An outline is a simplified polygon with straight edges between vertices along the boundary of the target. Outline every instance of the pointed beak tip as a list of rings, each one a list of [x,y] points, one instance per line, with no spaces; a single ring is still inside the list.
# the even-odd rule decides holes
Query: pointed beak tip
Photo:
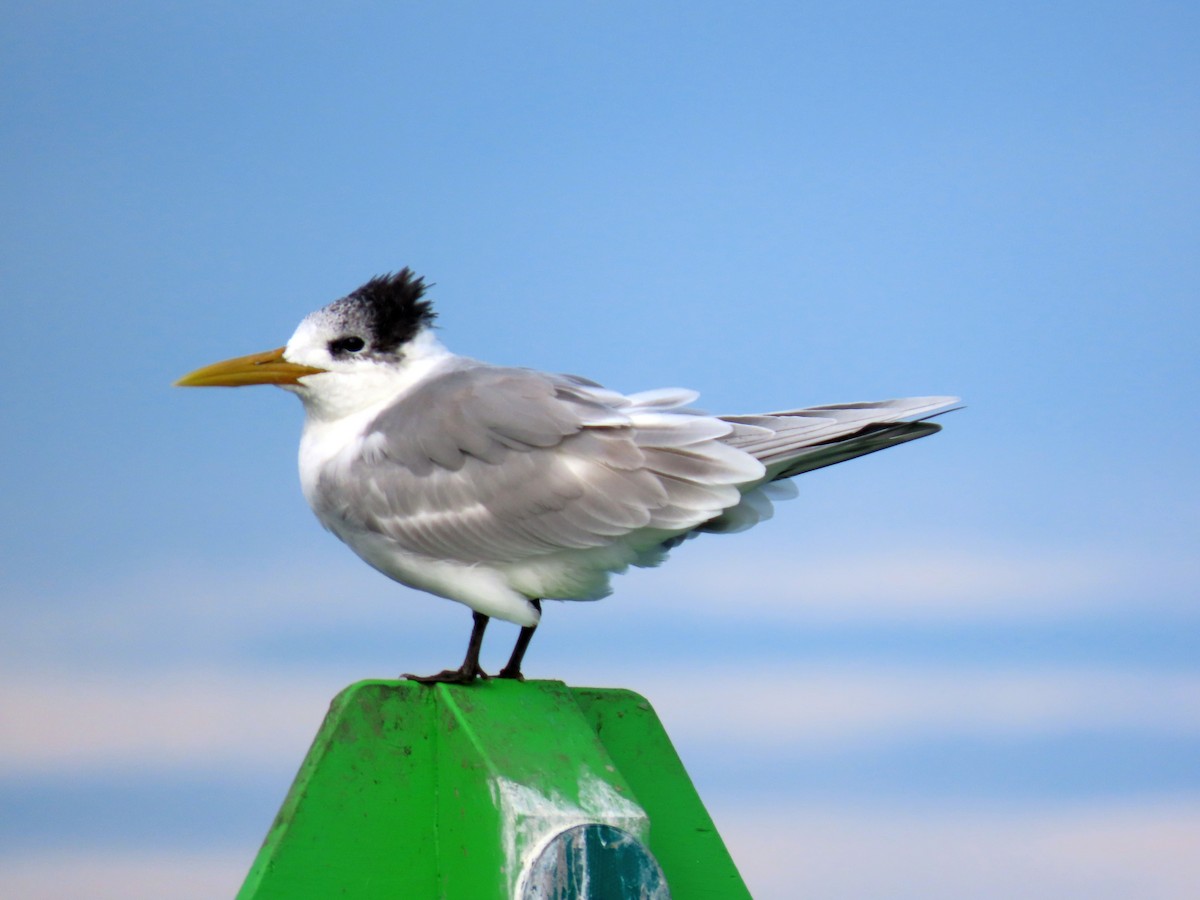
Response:
[[[206,387],[213,386],[234,387],[258,384],[293,385],[299,384],[299,379],[309,375],[318,374],[327,370],[288,362],[283,355],[286,348],[282,347],[271,351],[234,358],[203,367],[187,374],[172,383],[177,387]]]

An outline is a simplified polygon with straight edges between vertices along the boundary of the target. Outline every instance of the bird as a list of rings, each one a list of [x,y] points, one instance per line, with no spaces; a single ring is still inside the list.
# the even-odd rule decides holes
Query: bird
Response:
[[[742,531],[771,516],[774,502],[796,494],[791,477],[939,432],[930,417],[956,405],[958,398],[938,396],[834,404],[747,415],[709,415],[692,407],[699,393],[676,387],[624,394],[579,376],[491,364],[455,354],[439,341],[425,279],[407,268],[371,278],[355,290],[306,316],[283,347],[198,368],[175,383],[187,387],[272,384],[299,396],[306,413],[299,450],[301,490],[320,522],[371,566],[401,584],[464,604],[472,610],[472,631],[462,665],[428,676],[404,675],[421,683],[469,684],[488,677],[479,662],[487,622],[494,617],[521,626],[510,658],[497,677],[522,680],[524,655],[542,616],[542,600],[595,600],[610,593],[610,577],[632,566],[657,566],[675,546],[698,534]]]

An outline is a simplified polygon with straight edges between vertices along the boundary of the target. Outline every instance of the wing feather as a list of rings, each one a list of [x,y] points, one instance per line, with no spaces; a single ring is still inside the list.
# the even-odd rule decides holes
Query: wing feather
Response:
[[[694,528],[740,500],[737,483],[762,478],[766,470],[753,456],[722,442],[734,429],[733,424],[675,408],[696,398],[694,392],[671,389],[624,397],[581,379],[473,363],[427,381],[380,413],[367,429],[367,436],[321,473],[314,506],[335,531],[361,529],[383,535],[404,550],[447,561],[510,563],[560,551],[599,548],[644,529],[675,532]]]
[[[583,379],[459,360],[457,367],[421,383],[375,417],[359,441],[351,442],[320,472],[312,501],[321,519],[340,535],[362,530],[385,538],[397,549],[433,559],[507,566],[538,558],[561,558],[562,551],[599,551],[621,543],[628,556],[596,556],[595,568],[610,571],[629,561],[652,565],[664,549],[696,530],[725,531],[747,527],[771,515],[771,501],[788,493],[771,487],[770,482],[931,433],[939,427],[918,418],[953,403],[952,398],[926,398],[812,407],[759,415],[710,417],[686,408],[697,394],[681,389],[666,389],[625,396]],[[589,586],[570,596],[598,595],[596,582],[583,579]]]

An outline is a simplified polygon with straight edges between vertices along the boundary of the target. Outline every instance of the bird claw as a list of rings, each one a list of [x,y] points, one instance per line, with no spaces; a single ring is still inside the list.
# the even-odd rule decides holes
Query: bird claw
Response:
[[[464,685],[473,683],[477,680],[487,680],[490,676],[478,666],[470,667],[465,666],[457,669],[448,669],[434,675],[422,676],[406,673],[402,677],[406,679],[429,685],[436,684],[457,684]]]
[[[506,679],[524,682],[525,678],[519,668],[513,668],[509,666],[505,666],[495,675],[499,679]]]

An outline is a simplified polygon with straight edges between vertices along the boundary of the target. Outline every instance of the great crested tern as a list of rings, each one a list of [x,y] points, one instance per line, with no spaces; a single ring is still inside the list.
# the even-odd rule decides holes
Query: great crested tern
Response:
[[[958,398],[926,397],[820,406],[764,414],[712,416],[687,408],[699,394],[675,387],[624,395],[581,377],[489,364],[450,353],[434,336],[424,280],[408,270],[376,278],[304,319],[284,348],[209,365],[179,379],[178,386],[276,385],[299,395],[306,412],[298,462],[304,495],[322,524],[377,570],[403,584],[465,604],[473,610],[473,628],[463,665],[431,676],[405,676],[423,682],[469,683],[482,676],[479,651],[490,616],[522,626],[514,650],[498,677],[520,679],[524,653],[540,619],[542,599],[593,600],[609,594],[609,577],[629,566],[656,566],[675,545],[700,532],[737,532],[771,516],[772,501],[794,495],[790,477],[935,433],[941,428],[926,419]]]

